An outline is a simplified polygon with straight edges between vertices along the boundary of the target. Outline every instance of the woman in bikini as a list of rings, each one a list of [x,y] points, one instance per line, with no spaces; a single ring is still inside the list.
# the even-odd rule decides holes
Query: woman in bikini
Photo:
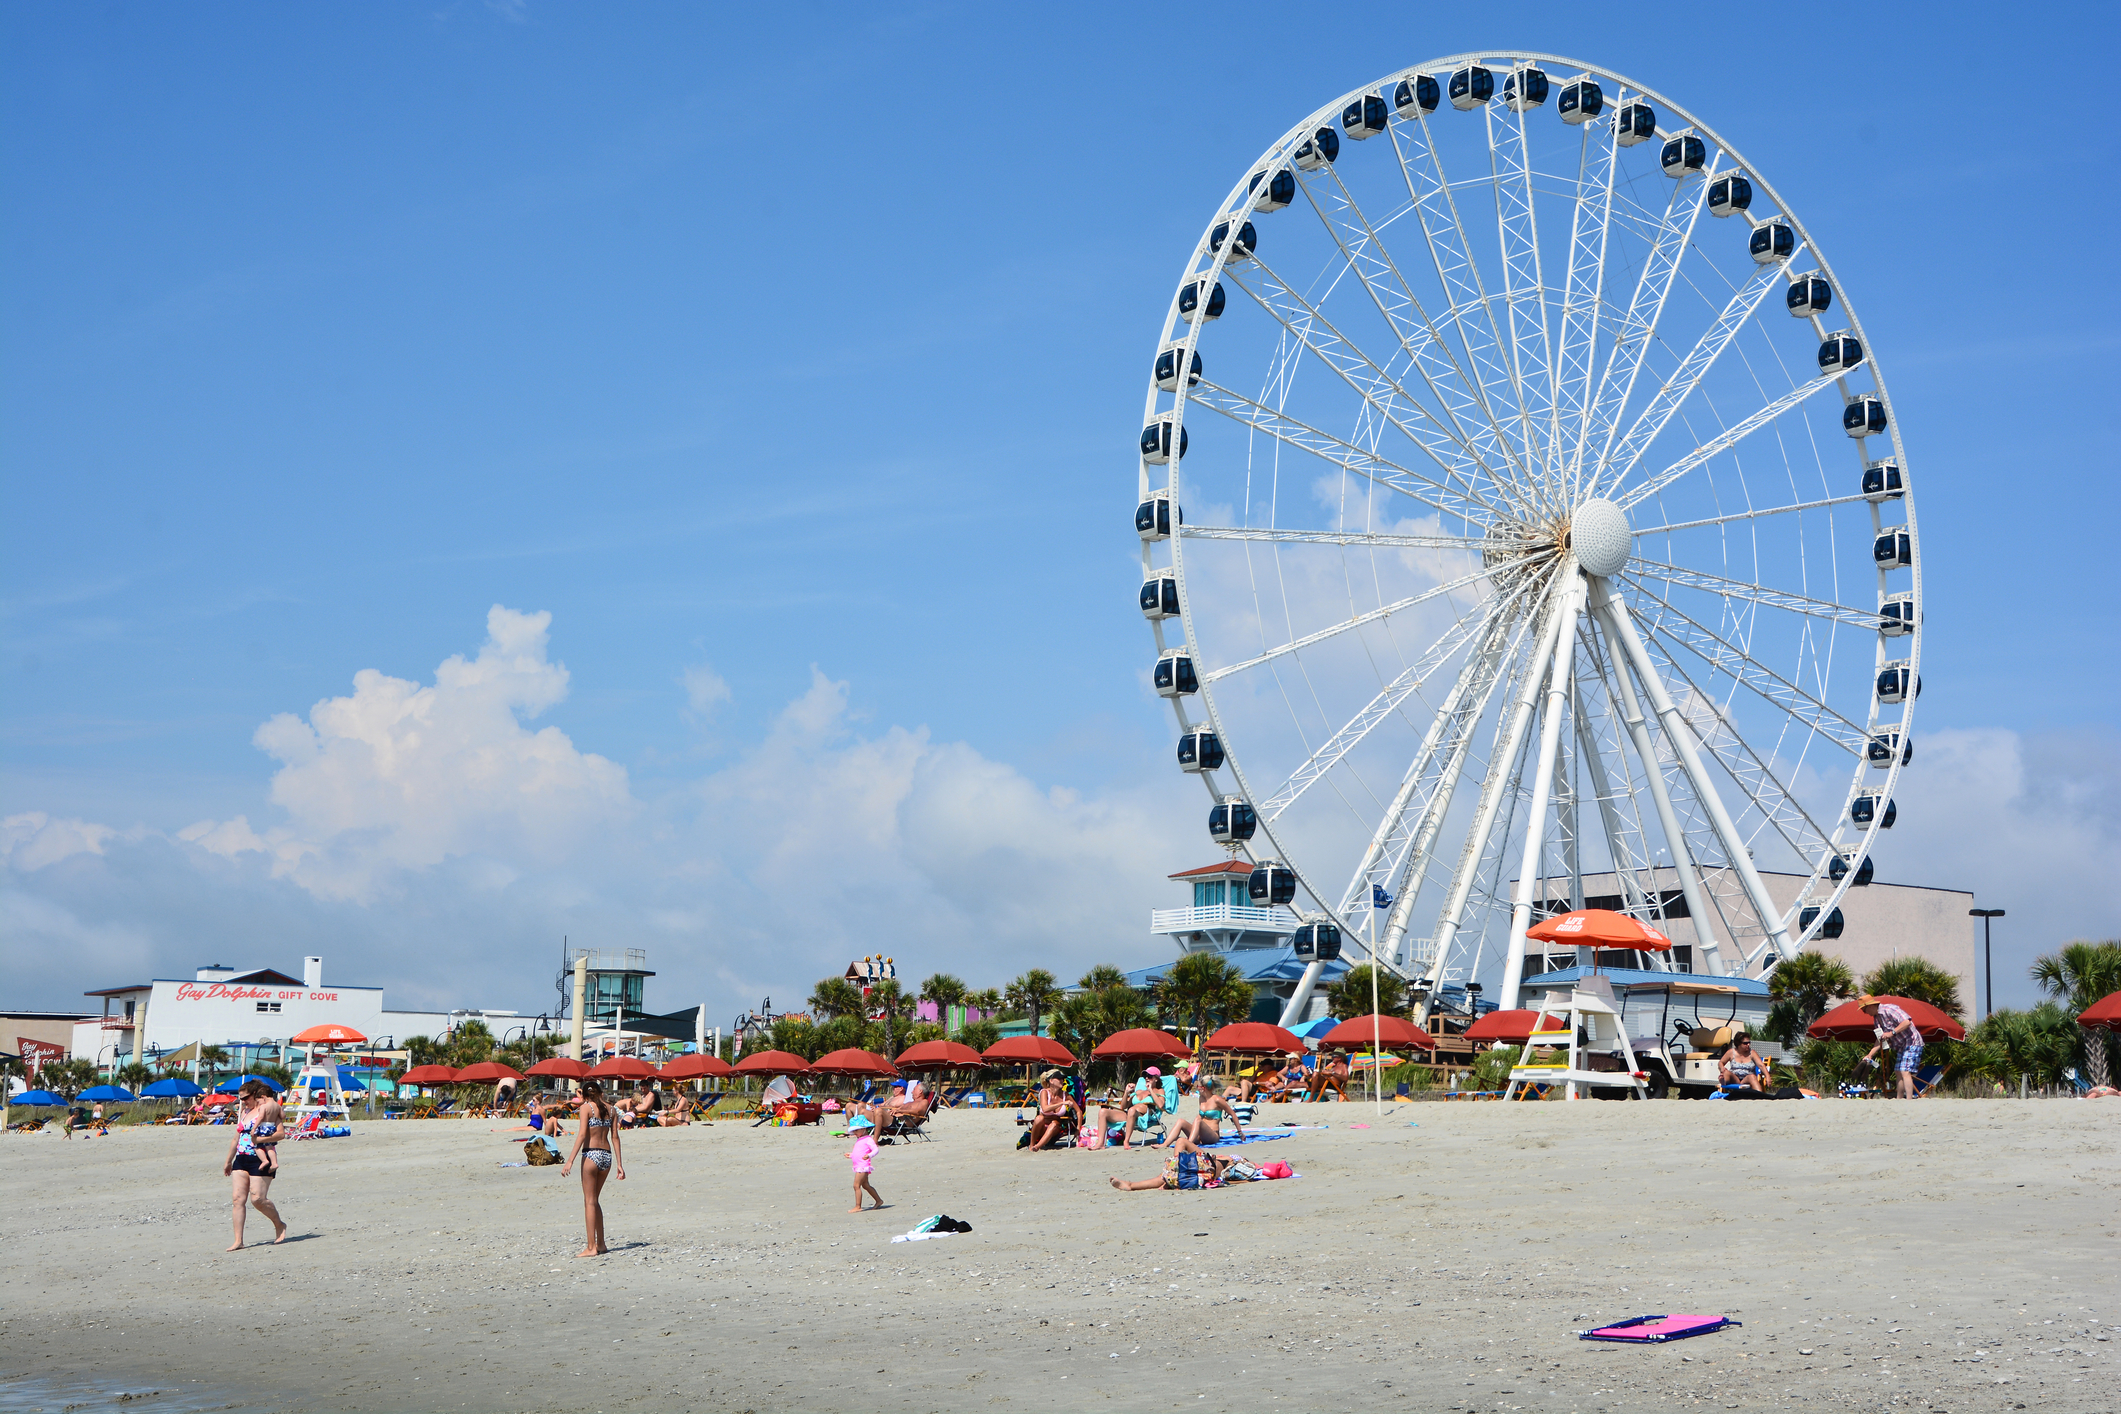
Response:
[[[247,1206],[253,1206],[271,1221],[275,1230],[274,1244],[285,1241],[289,1229],[267,1194],[276,1170],[274,1154],[281,1115],[280,1104],[260,1081],[247,1081],[240,1090],[239,1113],[224,1166],[224,1176],[232,1177],[233,1244],[226,1250],[233,1251],[243,1248]]]
[[[574,1149],[563,1168],[562,1177],[566,1176],[577,1159],[581,1159],[586,1237],[585,1248],[577,1257],[591,1257],[608,1253],[600,1195],[607,1179],[614,1176],[623,1181],[625,1174],[621,1157],[617,1110],[604,1097],[601,1085],[593,1080],[581,1081],[580,1125]]]
[[[1227,1120],[1239,1138],[1243,1138],[1243,1127],[1220,1079],[1208,1076],[1200,1081],[1199,1114],[1178,1121],[1171,1132],[1174,1143],[1182,1141],[1201,1146],[1210,1146],[1220,1141],[1222,1123]]]

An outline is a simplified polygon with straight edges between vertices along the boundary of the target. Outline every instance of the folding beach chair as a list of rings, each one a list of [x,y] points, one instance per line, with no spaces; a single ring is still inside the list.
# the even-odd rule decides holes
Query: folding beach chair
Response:
[[[933,1136],[925,1131],[932,1112],[932,1100],[911,1110],[890,1115],[881,1131],[881,1137],[890,1137],[895,1139],[932,1141]]]

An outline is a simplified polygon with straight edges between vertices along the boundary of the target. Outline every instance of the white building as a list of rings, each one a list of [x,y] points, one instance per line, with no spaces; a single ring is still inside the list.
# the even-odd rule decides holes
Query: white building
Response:
[[[87,992],[103,1002],[103,1015],[74,1023],[71,1055],[104,1066],[127,1063],[142,1053],[152,1057],[196,1043],[225,1046],[281,1042],[313,1026],[330,1022],[353,1028],[380,1049],[397,1049],[412,1035],[437,1036],[468,1019],[483,1019],[497,1036],[525,1022],[516,1012],[478,1009],[449,1012],[390,1011],[385,1008],[383,988],[325,983],[322,957],[306,957],[301,979],[272,969],[243,970],[218,964],[198,969],[193,979],[166,979]]]

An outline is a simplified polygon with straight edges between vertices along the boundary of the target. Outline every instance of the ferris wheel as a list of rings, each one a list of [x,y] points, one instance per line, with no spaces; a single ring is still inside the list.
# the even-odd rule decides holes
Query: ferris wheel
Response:
[[[1872,846],[1897,816],[1892,789],[1910,759],[1923,623],[1919,546],[1906,455],[1876,358],[1843,288],[1801,220],[1729,143],[1676,103],[1610,71],[1544,53],[1480,53],[1441,57],[1342,96],[1296,123],[1240,175],[1184,262],[1154,355],[1139,449],[1140,606],[1156,641],[1152,683],[1177,713],[1177,764],[1207,786],[1210,836],[1251,859],[1250,903],[1298,910],[1295,950],[1310,959],[1290,1019],[1341,941],[1413,983],[1425,1013],[1439,990],[1500,972],[1499,1003],[1516,1005],[1530,924],[1571,907],[1607,906],[1659,925],[1710,975],[1754,975],[1842,927],[1842,895],[1872,880]]]

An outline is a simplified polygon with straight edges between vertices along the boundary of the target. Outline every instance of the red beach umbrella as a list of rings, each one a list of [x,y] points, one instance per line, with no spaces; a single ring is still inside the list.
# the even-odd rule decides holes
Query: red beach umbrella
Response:
[[[1815,1038],[1849,1041],[1870,1041],[1875,1037],[1876,1025],[1875,1016],[1862,1010],[1859,999],[1834,1008],[1822,1016],[1808,1028],[1807,1034]],[[1873,1000],[1893,1004],[1906,1011],[1926,1037],[1941,1034],[1953,1040],[1963,1040],[1966,1033],[1962,1025],[1934,1006],[1921,1001],[1892,995],[1878,995]]]
[[[857,1048],[847,1048],[828,1053],[811,1064],[812,1073],[827,1075],[854,1077],[896,1077],[898,1072],[891,1062],[876,1054]]]
[[[1667,951],[1673,947],[1671,939],[1655,928],[1628,915],[1605,909],[1583,909],[1545,920],[1527,930],[1527,937],[1540,941],[1647,951]]]
[[[1076,1065],[1076,1057],[1066,1047],[1049,1037],[1028,1035],[1005,1038],[981,1053],[986,1061],[1025,1064],[1045,1064],[1055,1066],[1068,1067]]]
[[[1472,1023],[1463,1034],[1469,1039],[1523,1043],[1528,1040],[1539,1013],[1529,1009],[1510,1009],[1487,1013]]]
[[[401,1078],[401,1082],[418,1086],[429,1086],[453,1083],[457,1077],[456,1069],[445,1065],[429,1064],[411,1068]]]
[[[1188,1057],[1192,1052],[1185,1043],[1169,1033],[1153,1028],[1135,1028],[1116,1033],[1097,1046],[1092,1054],[1100,1059],[1155,1059]]]
[[[1405,1047],[1433,1050],[1436,1042],[1424,1029],[1402,1016],[1364,1015],[1339,1023],[1320,1040],[1320,1048],[1357,1049],[1373,1046],[1373,1041],[1384,1048]]]
[[[539,1062],[530,1067],[527,1074],[533,1076],[546,1076],[570,1079],[579,1079],[590,1074],[590,1068],[586,1063],[572,1058],[555,1056]]]
[[[745,1075],[806,1074],[811,1070],[810,1063],[802,1057],[785,1051],[768,1050],[745,1054],[732,1068],[732,1073]]]
[[[661,1074],[667,1078],[680,1080],[707,1077],[725,1077],[733,1072],[731,1066],[717,1057],[703,1054],[679,1056],[661,1067]]]
[[[2114,1031],[2121,1030],[2121,992],[2115,992],[2097,1001],[2078,1017],[2078,1024],[2083,1027]]]
[[[1205,1045],[1206,1050],[1248,1055],[1301,1054],[1305,1048],[1302,1040],[1281,1026],[1264,1022],[1249,1021],[1225,1025],[1211,1035]]]
[[[653,1065],[636,1057],[623,1055],[613,1057],[598,1064],[587,1073],[591,1076],[632,1080],[657,1078],[659,1073]]]
[[[506,1064],[494,1061],[488,1061],[475,1064],[458,1071],[455,1077],[456,1083],[495,1083],[510,1080],[521,1081],[525,1076]]]
[[[895,1064],[901,1070],[941,1069],[979,1067],[985,1063],[979,1052],[961,1043],[945,1040],[936,1040],[916,1044],[903,1052],[896,1058]]]
[[[340,1043],[365,1044],[368,1039],[364,1034],[350,1027],[334,1023],[327,1023],[310,1027],[290,1038],[293,1044]]]

